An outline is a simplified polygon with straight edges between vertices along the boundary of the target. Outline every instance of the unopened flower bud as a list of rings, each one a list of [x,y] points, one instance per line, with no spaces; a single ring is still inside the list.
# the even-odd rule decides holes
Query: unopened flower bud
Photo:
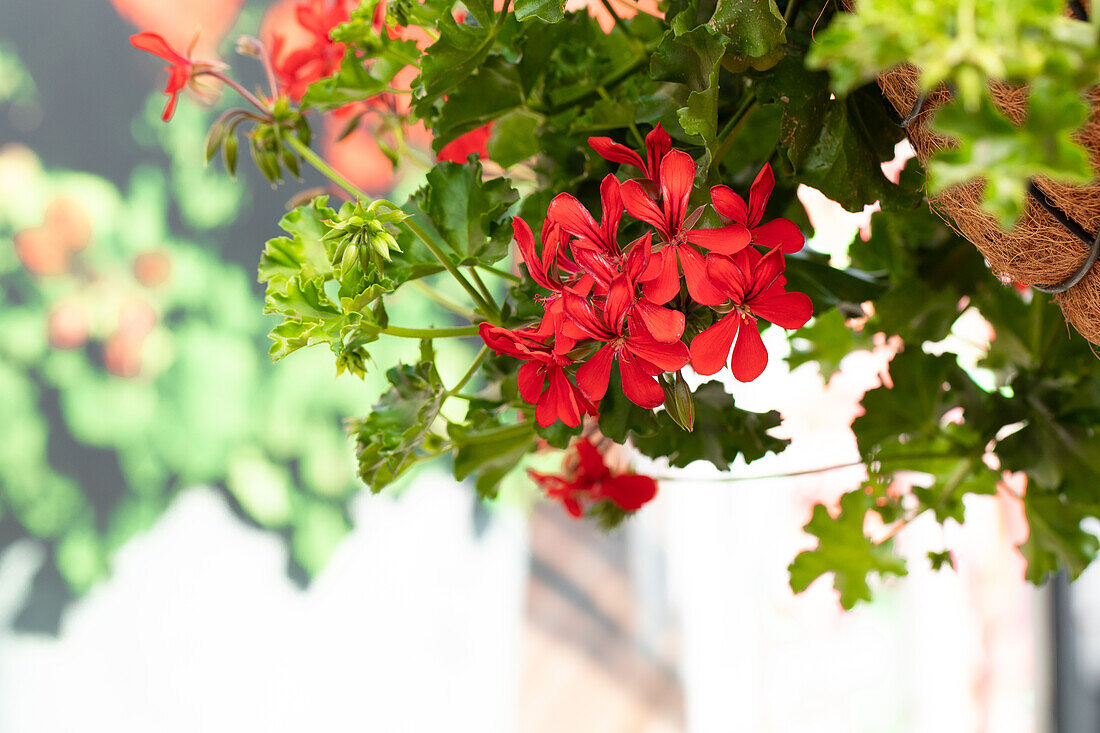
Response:
[[[695,412],[694,400],[690,389],[683,377],[681,372],[677,371],[674,378],[670,380],[666,378],[659,380],[665,392],[665,410],[677,425],[689,432],[693,431]]]
[[[261,58],[263,53],[263,47],[259,40],[251,36],[243,35],[237,38],[235,48],[236,52],[240,55],[255,58]]]

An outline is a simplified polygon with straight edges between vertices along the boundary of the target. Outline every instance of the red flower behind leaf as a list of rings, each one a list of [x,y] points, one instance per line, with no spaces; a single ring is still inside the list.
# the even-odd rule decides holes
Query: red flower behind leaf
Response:
[[[488,159],[489,155],[487,145],[493,126],[493,121],[456,138],[443,147],[436,156],[438,161],[447,161],[461,164],[466,162],[470,154],[475,154],[480,158]]]
[[[711,192],[712,202],[716,211],[734,224],[747,228],[751,232],[752,244],[770,248],[777,248],[786,253],[798,252],[803,246],[805,238],[795,223],[787,219],[780,218],[761,224],[764,212],[775,183],[774,174],[769,163],[765,163],[752,184],[748,203],[740,196],[724,185],[715,186]]]
[[[657,483],[650,477],[634,473],[612,474],[598,448],[587,437],[574,442],[572,447],[573,455],[567,455],[561,475],[544,474],[529,470],[529,474],[546,493],[549,498],[560,501],[568,513],[575,518],[582,517],[587,506],[600,501],[609,500],[624,511],[634,512],[654,498],[657,492]]]
[[[784,261],[778,249],[763,255],[751,247],[732,257],[711,254],[707,259],[708,273],[712,281],[731,300],[732,308],[724,317],[695,337],[690,345],[691,363],[696,372],[705,375],[714,374],[722,369],[728,357],[732,373],[739,381],[748,382],[758,377],[767,365],[768,356],[756,324],[757,317],[784,328],[801,328],[812,316],[812,303],[806,294],[787,292],[784,288]]]

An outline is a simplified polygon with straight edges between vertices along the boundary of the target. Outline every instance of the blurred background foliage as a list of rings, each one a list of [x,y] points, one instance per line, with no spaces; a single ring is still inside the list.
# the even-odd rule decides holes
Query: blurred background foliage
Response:
[[[183,104],[171,127],[159,123],[159,96],[144,85],[131,86],[131,105],[99,103],[90,118],[112,112],[128,143],[123,150],[107,144],[96,151],[110,177],[64,169],[52,163],[56,134],[43,129],[43,115],[65,90],[52,82],[61,69],[24,64],[17,41],[39,16],[26,7],[0,37],[0,396],[0,548],[29,536],[46,545],[49,559],[37,585],[63,595],[84,593],[109,571],[112,553],[136,533],[152,525],[178,492],[199,484],[220,487],[243,520],[279,533],[289,542],[291,575],[303,581],[320,570],[349,527],[347,502],[360,487],[342,416],[365,413],[386,379],[379,372],[361,381],[335,377],[330,357],[319,351],[302,352],[274,367],[266,354],[271,319],[263,314],[254,271],[262,231],[272,227],[286,201],[254,179],[234,183],[218,168],[202,164],[202,138],[216,111]],[[119,38],[113,53],[126,54],[124,23],[100,9],[94,17],[98,38]],[[408,344],[379,343],[389,359]],[[252,237],[240,239],[233,224],[252,228]],[[238,22],[257,24],[256,13],[245,13]]]

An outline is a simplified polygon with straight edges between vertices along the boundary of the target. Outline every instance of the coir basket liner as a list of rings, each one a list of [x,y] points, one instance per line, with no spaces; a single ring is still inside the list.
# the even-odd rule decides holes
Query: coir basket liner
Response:
[[[1095,179],[1090,185],[1072,186],[1036,177],[1027,199],[1025,213],[1009,233],[1001,229],[995,219],[980,210],[984,181],[978,180],[952,187],[931,198],[931,206],[981,251],[992,270],[1004,279],[1048,290],[1067,283],[1089,263],[1093,239],[1100,226],[1100,183]],[[953,143],[926,126],[936,108],[951,98],[946,90],[935,90],[922,100],[917,86],[918,72],[912,65],[903,65],[879,76],[880,88],[901,119],[906,117],[906,131],[919,160],[925,164],[933,153]],[[1092,343],[1100,344],[1100,266],[1088,268],[1074,285],[1053,295],[1068,322]],[[1086,124],[1076,133],[1076,140],[1088,150],[1094,172],[1100,175],[1100,87],[1091,94],[1092,111]],[[1027,88],[997,85],[990,87],[995,104],[1012,122],[1021,123],[1027,115]]]

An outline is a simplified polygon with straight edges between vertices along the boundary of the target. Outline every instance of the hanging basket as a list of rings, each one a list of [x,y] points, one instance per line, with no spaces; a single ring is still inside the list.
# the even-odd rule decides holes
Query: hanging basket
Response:
[[[1092,111],[1086,124],[1077,133],[1075,139],[1089,151],[1092,168],[1099,178],[1087,186],[1064,185],[1038,176],[1029,187],[1025,212],[1011,232],[1002,231],[994,218],[980,210],[984,183],[981,179],[949,188],[930,199],[933,209],[982,252],[991,269],[1004,281],[1021,283],[1053,295],[1068,322],[1092,343],[1100,344],[1100,268],[1093,267],[1100,247],[1100,108],[1100,87],[1091,92]],[[932,154],[955,143],[926,126],[936,109],[950,100],[950,92],[941,89],[922,96],[917,86],[918,69],[905,64],[879,76],[880,87],[897,114],[920,161],[926,163]],[[1019,125],[1027,115],[1027,88],[994,84],[990,89],[995,105],[1010,120]]]

